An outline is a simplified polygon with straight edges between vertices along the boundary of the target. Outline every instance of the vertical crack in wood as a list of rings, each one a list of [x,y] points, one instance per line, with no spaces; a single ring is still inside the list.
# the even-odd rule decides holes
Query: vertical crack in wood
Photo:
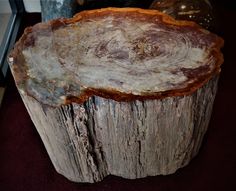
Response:
[[[58,128],[65,128],[65,131],[66,135],[68,138],[64,140],[66,142],[64,143],[63,143],[67,149],[66,148],[68,160],[65,162],[70,164],[70,170],[74,175],[77,178],[78,175],[81,179],[87,178],[86,177],[83,172],[83,171],[80,166],[78,159],[77,147],[76,146],[77,141],[74,139],[73,134],[72,136],[70,132],[71,127],[70,127],[72,123],[68,123],[68,117],[72,117],[71,116],[74,112],[70,110],[73,110],[73,107],[70,105],[66,105],[66,106],[58,108],[58,110],[59,114],[57,115],[59,123],[57,123],[62,125],[58,125]],[[70,118],[73,119],[73,118],[74,117]],[[65,165],[68,166],[68,164]],[[62,116],[62,118],[60,117]],[[75,167],[76,165],[76,169]],[[60,119],[61,118],[61,121]],[[73,123],[73,120],[72,121]]]
[[[95,137],[96,137],[94,128],[96,127],[94,122],[93,115],[94,114],[90,113],[90,108],[91,106],[86,105],[88,104],[84,104],[85,111],[86,115],[87,113],[88,119],[86,122],[86,124],[88,132],[88,143],[89,141],[88,153],[91,157],[93,161],[95,169],[90,169],[94,172],[93,177],[94,175],[94,180],[98,180],[101,178],[96,176],[100,176],[99,166],[101,165],[96,152],[97,143],[95,139]],[[89,156],[88,157],[89,159]]]

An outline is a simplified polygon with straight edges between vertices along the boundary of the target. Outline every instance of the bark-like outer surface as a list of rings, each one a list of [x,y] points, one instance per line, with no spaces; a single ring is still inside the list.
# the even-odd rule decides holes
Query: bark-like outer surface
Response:
[[[170,174],[187,164],[197,154],[209,122],[217,87],[217,83],[223,58],[220,49],[223,44],[223,40],[215,35],[201,28],[195,23],[184,21],[176,21],[164,14],[156,11],[129,8],[123,9],[108,8],[99,10],[86,11],[78,14],[73,19],[60,19],[45,23],[39,24],[27,29],[16,45],[9,58],[9,62],[18,88],[27,109],[44,143],[48,153],[57,171],[73,181],[80,182],[96,182],[101,180],[106,176],[110,174],[132,179],[161,174]],[[131,91],[119,91],[112,86],[108,88],[104,87],[100,88],[83,85],[73,72],[59,73],[66,67],[75,66],[81,58],[70,63],[69,58],[74,58],[78,53],[77,51],[59,64],[50,60],[52,52],[43,49],[45,53],[40,57],[34,49],[41,42],[39,37],[46,37],[59,29],[81,21],[92,18],[103,17],[111,15],[122,20],[127,17],[131,17],[139,21],[143,19],[146,23],[152,20],[164,26],[175,27],[177,35],[183,29],[193,34],[202,34],[199,36],[192,35],[190,39],[194,41],[194,47],[202,48],[209,56],[199,64],[199,60],[195,60],[197,65],[192,68],[188,65],[184,68],[178,68],[180,63],[169,63],[168,58],[166,64],[177,66],[174,70],[170,70],[169,74],[182,73],[189,79],[184,86],[175,86],[169,89],[172,85],[169,80],[164,81],[168,86],[162,91],[151,90],[151,93],[141,91],[136,94]],[[49,79],[56,74],[59,78]],[[102,70],[109,72],[102,64]],[[65,46],[63,50],[68,50],[70,46]],[[179,48],[177,43],[174,48]],[[164,34],[163,39],[168,38]],[[150,75],[146,74],[147,80]],[[35,82],[33,87],[31,82]],[[144,60],[141,64],[145,64]]]
[[[164,175],[174,173],[177,169],[187,165],[192,158],[197,154],[204,135],[207,129],[210,118],[217,87],[218,76],[214,76],[208,83],[191,95],[178,97],[173,97],[156,100],[137,101],[129,102],[120,102],[95,96],[90,97],[84,104],[73,103],[68,105],[64,105],[58,108],[42,105],[36,100],[25,94],[21,94],[22,98],[31,117],[44,143],[48,153],[57,171],[72,181],[81,182],[96,182],[101,180],[106,176],[110,174],[132,179],[162,174]]]

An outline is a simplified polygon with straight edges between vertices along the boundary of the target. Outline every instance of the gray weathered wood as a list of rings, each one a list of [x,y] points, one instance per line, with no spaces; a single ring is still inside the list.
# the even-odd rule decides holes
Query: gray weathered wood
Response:
[[[127,102],[117,102],[112,100],[94,96],[83,104],[78,104],[74,103],[56,108],[43,105],[31,97],[24,94],[21,94],[28,111],[44,143],[50,157],[57,171],[73,181],[80,182],[94,182],[102,180],[105,176],[110,174],[132,179],[162,174],[164,175],[174,173],[177,169],[187,165],[192,158],[197,154],[210,119],[213,103],[217,88],[218,75],[212,79],[204,86],[191,95],[179,97],[171,97],[160,100],[154,100]]]

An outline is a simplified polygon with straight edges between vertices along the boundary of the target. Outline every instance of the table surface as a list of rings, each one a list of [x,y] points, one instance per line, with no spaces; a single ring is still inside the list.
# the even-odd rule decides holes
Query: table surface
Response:
[[[73,183],[62,176],[55,171],[42,142],[23,104],[15,86],[11,75],[9,75],[6,91],[0,111],[0,189],[6,191],[25,191],[30,190],[34,191],[45,190],[55,191],[66,190],[70,191],[79,190],[85,191],[92,190],[104,191],[109,190],[146,190],[144,191],[153,190],[169,191],[188,190],[192,191],[199,190],[203,191],[214,190],[236,190],[236,127],[235,123],[236,113],[236,84],[234,79],[236,70],[236,63],[235,59],[236,49],[236,29],[232,25],[232,19],[236,19],[236,10],[229,8],[219,7],[218,13],[220,14],[219,21],[219,35],[225,39],[225,46],[223,50],[225,61],[222,67],[222,71],[217,94],[209,127],[198,155],[191,161],[189,165],[179,170],[174,174],[166,176],[157,176],[133,180],[129,180],[113,176],[109,176],[99,183],[89,184]],[[22,28],[22,33],[24,27],[35,23],[40,20],[39,14],[33,14],[24,16],[25,25]]]

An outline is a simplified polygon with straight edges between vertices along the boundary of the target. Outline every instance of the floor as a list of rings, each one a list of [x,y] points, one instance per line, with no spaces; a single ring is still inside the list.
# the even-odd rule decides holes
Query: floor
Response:
[[[3,99],[3,98],[5,90],[5,88],[4,87],[0,87],[0,107]]]

